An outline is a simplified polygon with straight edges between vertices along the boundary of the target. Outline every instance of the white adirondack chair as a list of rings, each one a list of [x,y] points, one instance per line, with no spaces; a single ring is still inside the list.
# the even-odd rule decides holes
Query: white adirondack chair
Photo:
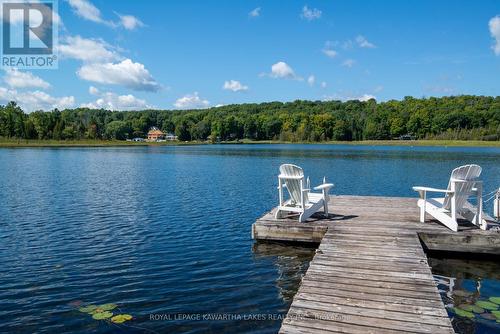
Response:
[[[313,214],[322,208],[326,216],[328,213],[329,189],[335,185],[326,182],[325,177],[322,184],[314,188],[322,193],[314,193],[310,192],[310,185],[309,178],[305,179],[303,169],[295,165],[289,164],[284,164],[280,166],[280,175],[278,176],[279,204],[277,212],[276,210],[275,218],[282,218],[283,212],[290,212],[299,213],[299,222],[304,222]],[[283,188],[287,188],[290,198],[285,201]]]
[[[458,226],[457,217],[459,215],[483,229],[487,229],[487,224],[482,218],[482,182],[478,180],[482,170],[480,166],[472,164],[462,166],[454,169],[451,174],[447,189],[440,189],[417,186],[412,188],[419,193],[420,197],[417,204],[420,208],[420,222],[424,222],[426,212],[433,217],[449,228],[454,231],[458,231]],[[427,192],[436,192],[443,193],[445,197],[437,198],[427,198]],[[468,202],[469,197],[474,195],[477,199],[477,204],[474,210],[474,206]]]

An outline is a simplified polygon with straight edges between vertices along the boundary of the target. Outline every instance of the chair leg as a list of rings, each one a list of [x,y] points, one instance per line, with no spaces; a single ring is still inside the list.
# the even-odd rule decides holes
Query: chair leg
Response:
[[[421,206],[420,207],[420,221],[421,223],[425,223],[425,219],[426,203],[426,192],[425,190],[419,192],[421,200],[422,201],[423,201]]]
[[[327,188],[322,190],[323,196],[324,213],[325,217],[328,217],[329,215],[328,209],[329,197]],[[324,177],[324,181],[326,180]]]
[[[421,223],[425,223],[425,203],[424,205],[420,207],[420,221]]]

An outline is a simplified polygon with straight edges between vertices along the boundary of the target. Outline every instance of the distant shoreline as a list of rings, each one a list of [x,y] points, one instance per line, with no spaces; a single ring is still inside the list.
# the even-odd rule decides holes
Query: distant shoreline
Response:
[[[316,142],[295,142],[238,140],[240,141],[227,141],[214,144],[234,145],[235,144],[245,144],[249,145],[256,144],[314,144],[323,145],[328,144],[332,145],[375,146],[438,146],[445,147],[449,146],[454,147],[500,147],[500,141],[484,141],[472,140],[468,141],[460,140],[410,140],[406,141],[402,140],[377,140],[355,141],[338,141]],[[33,140],[17,139],[0,139],[0,148],[33,147],[125,147],[148,146],[164,146],[197,145],[210,145],[213,143],[207,142],[196,141],[182,142],[178,141],[172,142],[133,142],[129,141],[105,140]]]

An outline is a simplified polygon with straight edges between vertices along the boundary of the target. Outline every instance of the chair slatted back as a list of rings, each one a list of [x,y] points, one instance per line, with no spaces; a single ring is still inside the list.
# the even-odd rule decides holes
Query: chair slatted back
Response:
[[[482,169],[480,166],[473,164],[458,167],[453,170],[451,174],[447,190],[451,190],[451,180],[472,181],[476,181],[479,177],[481,173]],[[455,190],[456,208],[458,210],[462,209],[464,205],[471,193],[472,189],[474,186],[474,182],[468,182],[466,183],[456,183]],[[443,207],[448,210],[451,209],[451,196],[447,194],[446,195],[443,203]]]
[[[284,164],[280,166],[280,175],[284,181],[289,194],[293,204],[301,204],[301,195],[304,184],[304,173],[302,168],[298,166],[291,164]],[[308,203],[308,198],[307,193],[304,193],[304,197],[305,203]],[[287,178],[288,175],[291,178]]]

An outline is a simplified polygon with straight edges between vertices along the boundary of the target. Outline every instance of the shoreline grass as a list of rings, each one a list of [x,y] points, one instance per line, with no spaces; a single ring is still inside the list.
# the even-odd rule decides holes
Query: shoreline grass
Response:
[[[189,145],[203,144],[200,142],[138,142],[114,140],[93,140],[89,139],[75,140],[54,140],[10,139],[0,139],[0,148],[33,147],[121,147],[144,146]]]
[[[458,147],[500,147],[500,141],[460,140],[410,140],[406,141],[390,140],[343,141],[309,142],[293,142],[266,140],[257,141],[245,139],[244,140],[220,142],[216,144],[225,144],[229,145],[233,144],[301,144],[338,145],[369,146],[425,146]],[[92,140],[88,139],[80,140],[37,140],[15,139],[0,139],[0,148],[35,147],[122,147],[145,146],[167,146],[190,145],[208,145],[212,143],[206,141],[170,142],[137,142],[113,140]]]

